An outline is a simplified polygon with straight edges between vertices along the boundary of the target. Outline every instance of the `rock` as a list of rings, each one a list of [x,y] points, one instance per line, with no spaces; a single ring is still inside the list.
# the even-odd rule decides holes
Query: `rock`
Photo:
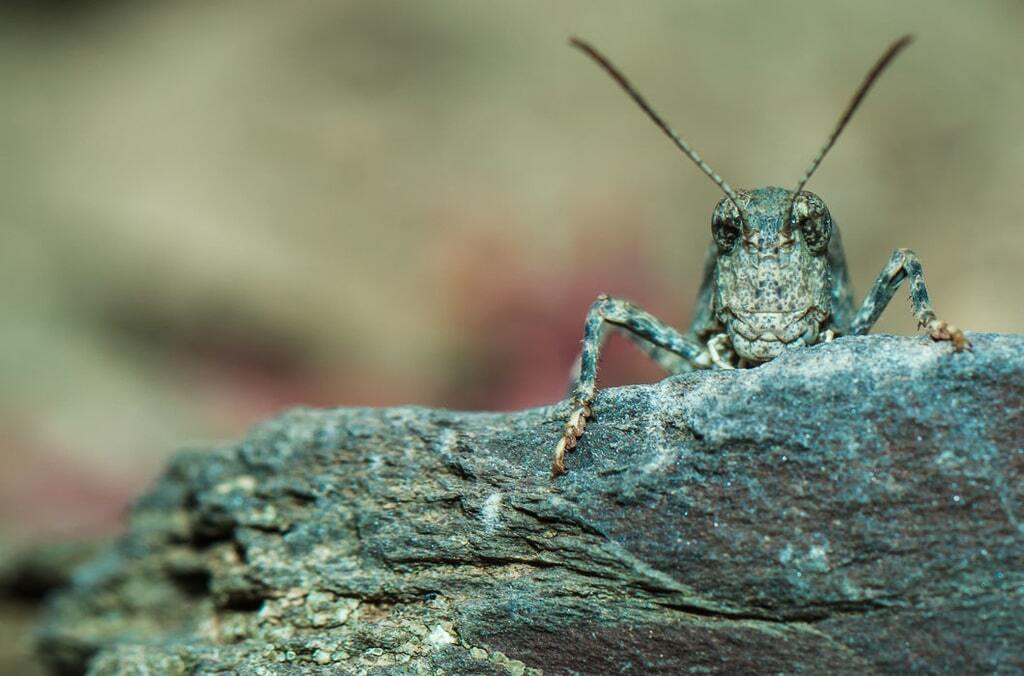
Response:
[[[557,482],[549,477],[550,452],[564,423],[565,404],[510,414],[464,413],[419,408],[294,410],[259,426],[243,442],[211,452],[183,452],[134,510],[128,534],[78,573],[51,606],[41,633],[41,652],[59,668],[98,673],[236,670],[245,673],[523,673],[836,672],[1008,672],[1024,667],[1024,336],[974,334],[974,352],[960,353],[923,338],[864,336],[791,352],[754,370],[687,373],[655,384],[601,390],[586,434]]]
[[[43,598],[53,590],[68,584],[72,570],[94,557],[100,546],[98,542],[76,541],[49,542],[41,541],[22,541],[0,538],[0,673],[27,676],[45,673],[34,651],[33,638]]]

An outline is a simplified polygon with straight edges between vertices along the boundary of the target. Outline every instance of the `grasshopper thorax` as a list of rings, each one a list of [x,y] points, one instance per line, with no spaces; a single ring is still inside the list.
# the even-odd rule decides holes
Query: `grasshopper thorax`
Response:
[[[763,362],[774,358],[785,348],[815,344],[830,321],[830,296],[832,281],[827,256],[828,245],[833,229],[831,217],[823,201],[811,192],[802,191],[795,198],[792,191],[775,187],[736,191],[736,199],[722,198],[712,214],[712,234],[717,247],[713,307],[716,319],[724,328],[737,355],[750,362]]]

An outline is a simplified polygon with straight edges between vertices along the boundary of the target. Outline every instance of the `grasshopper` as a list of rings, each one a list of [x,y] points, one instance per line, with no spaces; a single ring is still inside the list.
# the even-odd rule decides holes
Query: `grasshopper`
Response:
[[[620,330],[669,373],[711,368],[724,369],[753,367],[771,360],[788,349],[818,344],[843,335],[864,335],[870,330],[903,281],[909,279],[911,308],[918,323],[934,340],[949,341],[957,352],[971,346],[958,327],[937,318],[930,303],[920,261],[911,249],[896,249],[856,313],[839,232],[822,198],[802,189],[823,160],[877,78],[912,39],[908,34],[892,44],[868,73],[830,135],[792,191],[777,186],[735,191],[660,117],[624,75],[593,46],[575,37],[569,41],[604,69],[665,134],[720,188],[724,195],[711,214],[711,235],[701,286],[689,331],[684,334],[628,301],[601,294],[588,311],[577,371],[570,389],[571,413],[554,453],[552,476],[565,473],[564,454],[575,447],[584,431],[596,391],[597,362],[609,328]]]

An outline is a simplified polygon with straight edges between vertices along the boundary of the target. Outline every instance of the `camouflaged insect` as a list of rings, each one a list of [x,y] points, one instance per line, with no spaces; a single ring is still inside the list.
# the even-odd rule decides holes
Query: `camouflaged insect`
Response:
[[[587,315],[578,371],[571,388],[571,414],[555,450],[552,472],[555,477],[565,472],[564,452],[575,447],[584,430],[596,390],[597,361],[608,327],[621,330],[667,370],[674,373],[693,369],[750,367],[769,361],[787,349],[827,342],[840,335],[860,335],[868,332],[904,280],[909,280],[912,311],[919,324],[936,340],[948,340],[957,352],[970,346],[960,329],[937,318],[930,303],[919,258],[909,249],[896,249],[861,306],[855,313],[844,255],[838,230],[822,198],[802,189],[834,143],[876,78],[900,51],[912,41],[907,35],[893,44],[870,71],[827,140],[793,191],[775,187],[735,191],[656,113],[629,81],[598,51],[578,38],[570,41],[604,68],[648,115],[726,194],[713,211],[711,222],[712,238],[696,309],[688,332],[683,334],[627,301],[600,295]]]

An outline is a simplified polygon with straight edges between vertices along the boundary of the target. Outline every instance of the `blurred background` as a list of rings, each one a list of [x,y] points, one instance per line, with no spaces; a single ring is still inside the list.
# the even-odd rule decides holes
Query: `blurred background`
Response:
[[[513,409],[552,403],[563,396],[587,306],[600,291],[629,297],[676,326],[686,327],[699,281],[710,213],[720,194],[592,63],[566,46],[567,35],[583,35],[605,50],[733,186],[793,185],[868,69],[894,37],[913,31],[919,41],[885,74],[809,187],[825,198],[842,230],[856,288],[862,295],[896,246],[911,246],[921,255],[939,315],[975,331],[1024,330],[1024,229],[1018,221],[1024,210],[1024,6],[1017,2],[678,2],[465,2],[454,0],[373,2],[22,0],[0,8],[0,589],[29,602],[58,581],[82,550],[53,550],[18,557],[28,543],[106,537],[120,528],[126,508],[178,446],[207,446],[238,437],[257,421],[285,407],[417,404],[470,409]],[[652,381],[663,375],[622,340],[613,339],[603,364],[602,385]],[[16,640],[15,657],[0,656],[0,670],[23,671],[31,604],[5,603],[0,645]],[[908,334],[916,331],[901,292],[878,330]]]
[[[1017,2],[644,2],[327,2],[50,0],[3,3],[0,32],[0,538],[10,543],[116,533],[126,507],[175,449],[237,438],[259,420],[289,406],[425,405],[470,409],[513,409],[552,403],[563,396],[587,306],[600,291],[629,297],[676,326],[686,327],[701,273],[710,213],[720,194],[592,63],[566,46],[567,35],[587,36],[626,71],[670,122],[735,186],[793,185],[868,69],[892,39],[909,30],[919,38],[876,87],[809,187],[825,198],[842,230],[859,298],[897,246],[919,252],[939,315],[974,331],[1022,331],[1024,120],[1024,6]],[[614,340],[603,364],[602,385],[652,381],[662,376],[624,341]],[[877,330],[908,334],[916,331],[902,291]]]

